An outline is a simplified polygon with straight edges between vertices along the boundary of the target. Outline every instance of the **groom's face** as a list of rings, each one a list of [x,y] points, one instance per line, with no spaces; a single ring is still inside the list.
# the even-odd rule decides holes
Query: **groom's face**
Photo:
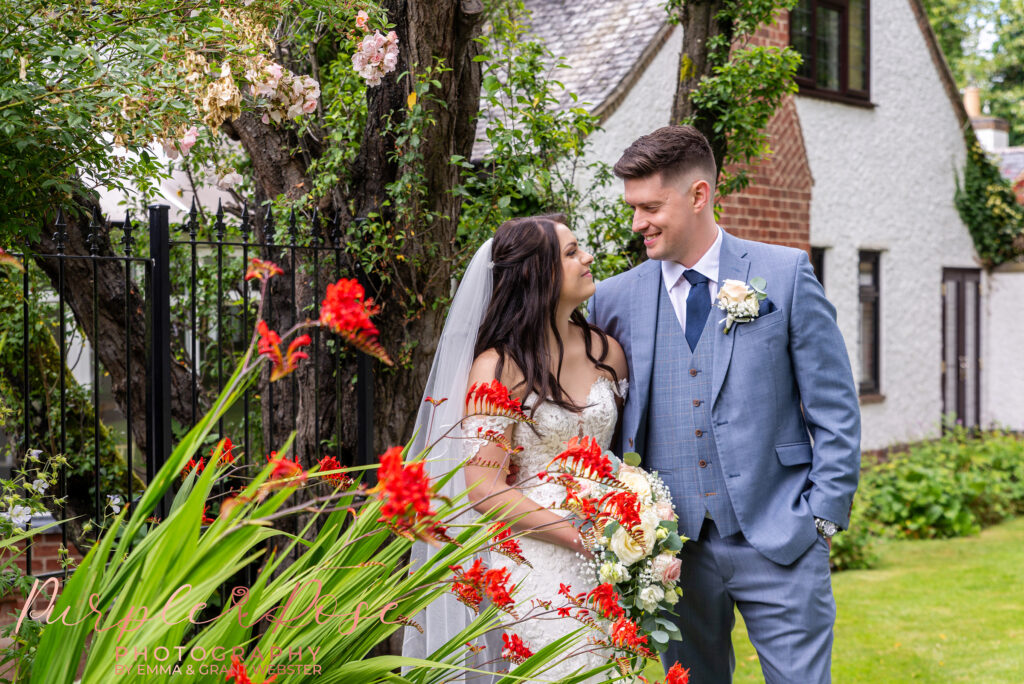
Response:
[[[664,183],[661,172],[648,177],[625,180],[624,199],[634,210],[632,230],[642,236],[648,257],[652,259],[683,262],[691,250],[698,224],[697,219],[698,211],[694,203],[693,186],[699,181],[688,173]]]

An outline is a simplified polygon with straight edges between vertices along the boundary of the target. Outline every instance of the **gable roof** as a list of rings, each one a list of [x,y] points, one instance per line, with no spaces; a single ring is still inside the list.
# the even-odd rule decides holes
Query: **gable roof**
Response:
[[[582,106],[604,121],[612,114],[675,28],[668,23],[663,0],[526,0],[524,4],[530,15],[526,20],[532,37],[547,46],[556,57],[563,57],[570,68],[552,70],[549,76],[565,85],[558,97],[562,106]],[[480,159],[490,146],[482,139],[487,118],[499,116],[498,112],[484,111],[477,128],[477,141],[474,146],[473,158]],[[574,105],[570,96],[574,93],[579,97]]]

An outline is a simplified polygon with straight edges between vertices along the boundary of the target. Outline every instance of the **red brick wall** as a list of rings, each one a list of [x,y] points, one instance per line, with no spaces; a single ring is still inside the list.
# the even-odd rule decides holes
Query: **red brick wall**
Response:
[[[32,574],[37,575],[61,570],[58,550],[61,544],[61,535],[59,531],[52,533],[45,533],[35,536],[32,548]],[[17,622],[17,614],[23,606],[23,600],[19,594],[11,594],[0,597],[0,626]],[[22,553],[14,563],[21,571],[25,571],[26,556]],[[39,611],[45,608],[47,602],[40,600],[36,601],[34,608]],[[81,555],[72,547],[71,558],[77,562],[81,560]],[[24,549],[24,542],[19,547]]]
[[[809,167],[798,115],[792,98],[788,98],[767,126],[771,154],[750,171],[750,185],[746,190],[726,197],[721,203],[720,224],[731,233],[741,238],[790,246],[808,250],[810,245],[810,209],[812,178]],[[789,43],[788,12],[780,11],[775,24],[761,28],[751,40],[752,44],[784,46]]]

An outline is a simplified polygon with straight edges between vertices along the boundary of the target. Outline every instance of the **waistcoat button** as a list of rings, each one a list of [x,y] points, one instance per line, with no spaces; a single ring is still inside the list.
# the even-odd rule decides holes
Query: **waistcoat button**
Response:
[[[702,437],[703,433],[703,431],[698,429],[695,432],[696,437]]]
[[[702,459],[702,460],[699,461],[698,464],[701,468],[705,468],[707,465],[707,461]]]
[[[692,368],[688,370],[691,377],[695,377],[696,376],[698,371],[695,369]]]

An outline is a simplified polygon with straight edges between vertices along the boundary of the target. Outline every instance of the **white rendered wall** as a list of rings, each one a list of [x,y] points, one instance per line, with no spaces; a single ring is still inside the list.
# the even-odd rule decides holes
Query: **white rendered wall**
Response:
[[[938,435],[942,401],[940,389],[941,338],[941,280],[943,267],[977,267],[973,243],[954,206],[955,174],[963,167],[965,151],[959,124],[921,32],[906,0],[871,4],[871,100],[877,107],[868,109],[799,96],[796,101],[814,182],[811,207],[811,245],[829,248],[825,257],[825,291],[835,306],[856,376],[860,378],[858,275],[858,249],[881,249],[881,333],[880,384],[884,402],[862,405],[862,448],[873,449]]]
[[[1024,432],[1024,354],[1024,318],[1018,314],[1024,290],[1024,263],[1000,267],[988,277],[983,285],[983,336],[982,408],[984,422]]]

